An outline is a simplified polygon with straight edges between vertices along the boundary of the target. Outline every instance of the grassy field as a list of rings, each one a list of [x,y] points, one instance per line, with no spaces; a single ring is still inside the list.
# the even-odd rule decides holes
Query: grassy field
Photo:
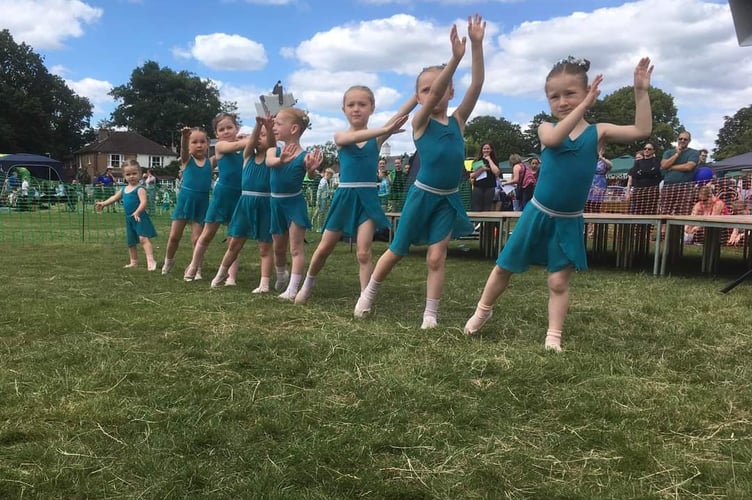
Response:
[[[142,268],[122,270],[128,256],[122,243],[4,243],[0,322],[0,498],[201,498],[328,499],[635,498],[747,498],[752,496],[752,337],[752,282],[744,283],[727,296],[717,293],[728,277],[654,277],[644,273],[598,269],[576,274],[561,355],[543,351],[546,322],[545,274],[540,268],[515,278],[480,339],[465,338],[460,330],[477,301],[491,262],[452,243],[438,330],[420,331],[426,270],[421,249],[416,249],[383,284],[373,318],[360,322],[351,317],[358,290],[355,258],[347,244],[340,245],[322,273],[310,303],[305,308],[249,293],[259,280],[255,245],[246,246],[238,287],[210,290],[208,280],[184,284],[181,271],[189,259],[188,241],[184,239],[174,274],[165,277]],[[211,277],[223,249],[217,240],[207,255],[204,277]],[[163,255],[166,221],[160,221],[157,255]],[[116,227],[122,216],[102,216]]]

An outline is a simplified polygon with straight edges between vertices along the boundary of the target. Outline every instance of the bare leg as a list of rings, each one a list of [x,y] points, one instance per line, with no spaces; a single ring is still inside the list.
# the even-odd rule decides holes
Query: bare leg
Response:
[[[495,265],[490,273],[475,312],[467,322],[464,328],[464,333],[468,335],[474,335],[488,320],[492,315],[492,308],[498,298],[503,294],[507,287],[511,278],[512,272]]]
[[[369,315],[378,292],[378,288],[394,267],[403,258],[388,249],[387,249],[378,260],[366,288],[362,291],[354,309],[354,316],[357,318],[363,318]]]
[[[357,258],[359,265],[359,274],[360,290],[365,289],[371,276],[373,270],[372,253],[372,246],[375,229],[374,221],[369,219],[358,227],[357,240]]]
[[[186,225],[187,225],[188,221],[184,219],[179,219],[172,221],[166,249],[165,260],[162,270],[162,274],[168,274],[174,265],[174,258],[176,253]]]
[[[136,246],[130,246],[129,248],[128,246],[129,258],[129,264],[125,265],[124,268],[133,268],[137,267],[137,250]]]
[[[304,244],[305,232],[305,228],[292,223],[289,229],[289,236],[291,259],[292,260],[290,278],[287,289],[279,297],[288,300],[294,300],[302,281],[305,270],[305,249]]]
[[[270,281],[274,266],[274,262],[272,244],[264,242],[259,242],[258,245],[261,262],[261,275],[259,287],[253,290],[252,293],[265,293],[270,291]]]
[[[427,267],[428,271],[427,275],[426,304],[423,315],[423,322],[421,328],[426,329],[435,328],[437,325],[438,307],[442,294],[445,277],[445,264],[447,249],[451,234],[448,234],[443,240],[428,247],[426,258]]]
[[[300,290],[295,297],[295,304],[305,304],[309,298],[315,282],[316,277],[323,268],[328,257],[333,251],[341,237],[342,233],[338,231],[325,230],[319,243],[312,257],[306,277]]]
[[[569,281],[573,270],[572,266],[556,272],[549,273],[548,280],[549,294],[548,315],[548,330],[545,343],[545,348],[549,350],[561,351],[561,336],[563,329],[565,319],[568,311],[569,299]]]
[[[144,251],[147,262],[147,267],[148,271],[155,271],[157,264],[153,252],[153,247],[151,242],[149,238],[145,237],[139,237],[141,245]]]
[[[282,234],[276,234],[272,235],[274,256],[274,264],[276,268],[276,277],[275,290],[280,292],[286,289],[289,278],[289,273],[287,270],[287,264],[286,260],[287,256],[287,250],[289,238],[289,231]]]
[[[184,277],[185,281],[191,281],[201,274],[200,273],[205,253],[214,237],[220,226],[220,223],[216,222],[212,222],[204,225],[198,238],[194,243],[192,258],[190,263],[186,269],[185,268]]]

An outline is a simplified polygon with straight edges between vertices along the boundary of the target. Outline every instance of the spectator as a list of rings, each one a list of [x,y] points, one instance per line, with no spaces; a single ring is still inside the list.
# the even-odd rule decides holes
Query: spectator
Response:
[[[604,150],[601,146],[598,151],[598,160],[595,167],[595,172],[588,195],[588,198],[586,203],[585,212],[597,213],[601,211],[602,203],[605,197],[607,186],[607,180],[606,176],[613,166],[612,162],[604,157]],[[591,233],[594,226],[590,225]]]
[[[392,210],[397,211],[401,211],[404,201],[406,193],[407,179],[407,173],[403,168],[401,156],[394,159],[394,169],[391,174],[391,185],[390,198]]]
[[[660,184],[662,180],[662,173],[660,161],[655,154],[653,143],[645,143],[640,158],[636,158],[633,167],[629,170],[626,191],[626,198],[629,203],[629,213],[636,214],[657,214]]]
[[[379,160],[379,168],[378,175],[379,179],[378,194],[379,199],[382,206],[386,211],[388,204],[388,199],[390,191],[390,183],[391,183],[389,175],[385,169],[385,166],[382,169],[382,161],[385,164],[385,160]]]
[[[523,162],[519,154],[513,153],[509,158],[509,164],[513,166],[511,179],[502,182],[502,185],[515,185],[515,194],[513,204],[515,211],[522,211],[527,203],[532,197],[536,182],[535,177],[530,169]]]
[[[664,184],[660,196],[660,209],[662,214],[669,215],[689,215],[692,204],[692,190],[695,170],[699,161],[699,151],[688,147],[692,137],[688,131],[684,131],[679,134],[676,148],[665,150],[661,163],[661,167],[664,172]]]
[[[692,216],[722,215],[725,210],[725,205],[722,200],[713,195],[712,188],[710,185],[704,185],[699,187],[698,196],[698,200],[695,204],[691,212]],[[685,244],[700,243],[704,240],[704,227],[697,225],[686,225],[684,240]]]
[[[324,172],[324,174],[319,182],[316,192],[316,203],[312,222],[317,231],[322,229],[324,220],[328,212],[333,193],[332,185],[331,185],[334,172],[332,168],[327,168]]]
[[[114,195],[115,189],[115,179],[113,173],[112,167],[108,166],[105,171],[105,172],[96,177],[95,183],[97,190],[95,200],[102,201]],[[107,206],[106,211],[109,212],[117,212],[115,203]]]
[[[736,246],[743,243],[747,230],[743,228],[734,228],[731,232],[727,240],[728,245]],[[738,199],[734,202],[733,209],[733,215],[743,215],[750,216],[750,211],[749,206],[740,199]]]
[[[496,180],[500,174],[498,163],[493,146],[490,142],[482,143],[480,154],[473,163],[473,169],[470,178],[473,182],[473,186],[471,194],[471,211],[491,211],[493,208],[493,202],[496,185]]]

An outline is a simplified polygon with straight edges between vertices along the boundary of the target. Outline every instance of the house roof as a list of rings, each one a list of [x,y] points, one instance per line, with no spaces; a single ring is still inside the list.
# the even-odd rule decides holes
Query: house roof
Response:
[[[103,139],[99,139],[85,146],[74,154],[79,154],[91,152],[134,154],[145,154],[159,156],[177,156],[177,154],[168,148],[157,143],[135,132],[125,131],[110,131]]]

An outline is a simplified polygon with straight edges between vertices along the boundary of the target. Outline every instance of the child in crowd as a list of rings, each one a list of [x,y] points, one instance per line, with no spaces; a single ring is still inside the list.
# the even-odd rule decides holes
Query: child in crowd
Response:
[[[464,98],[451,116],[447,115],[448,103],[455,94],[450,80],[465,53],[467,38],[459,38],[456,26],[452,27],[450,34],[452,54],[447,65],[426,68],[418,76],[416,85],[417,101],[421,105],[412,118],[413,136],[422,165],[406,199],[394,240],[378,261],[367,285],[361,293],[354,309],[354,316],[361,319],[370,313],[380,285],[394,267],[407,253],[412,244],[428,244],[426,261],[428,269],[426,301],[421,329],[436,328],[439,304],[443,288],[447,248],[451,238],[472,233],[473,229],[459,197],[458,187],[465,171],[464,164],[465,153],[463,135],[463,128],[478,99],[484,79],[484,68],[482,44],[486,23],[480,16],[468,17],[468,34],[471,44],[472,61],[471,80]]]
[[[216,287],[226,280],[240,252],[248,238],[257,239],[261,263],[261,272],[260,285],[251,293],[265,293],[270,291],[270,278],[273,270],[272,239],[270,228],[271,215],[270,202],[270,170],[266,165],[266,153],[268,149],[276,147],[273,131],[273,121],[271,117],[257,118],[256,124],[250,137],[247,141],[243,152],[242,193],[231,219],[228,229],[229,240],[227,249],[211,286]]]
[[[598,74],[589,87],[587,73],[590,61],[569,57],[556,63],[546,78],[545,92],[553,115],[558,123],[542,122],[537,130],[542,149],[540,177],[532,200],[528,204],[490,274],[475,311],[464,327],[464,332],[469,335],[475,334],[492,316],[492,307],[501,294],[506,290],[512,274],[527,270],[530,264],[546,265],[549,272],[548,328],[544,345],[547,350],[560,351],[562,332],[569,302],[569,280],[574,269],[587,269],[587,260],[583,237],[584,223],[582,215],[594,174],[593,166],[598,158],[599,147],[610,141],[628,143],[647,137],[652,131],[652,114],[648,92],[652,70],[649,57],[641,59],[634,70],[635,114],[634,124],[621,126],[608,123],[588,124],[584,118],[586,112],[596,101],[600,93],[599,86],[604,78]]]
[[[153,254],[153,247],[150,239],[158,236],[148,213],[148,198],[146,188],[140,184],[141,176],[141,169],[139,163],[135,160],[126,160],[123,165],[123,176],[127,184],[104,201],[97,201],[95,207],[97,211],[101,211],[104,207],[111,205],[122,199],[125,213],[126,236],[130,260],[125,268],[137,268],[137,246],[140,242],[147,260],[147,271],[156,271],[157,263]]]
[[[372,269],[372,245],[375,229],[390,227],[380,203],[377,172],[373,165],[379,164],[379,176],[382,167],[378,157],[382,144],[393,134],[400,131],[407,120],[408,114],[416,105],[416,97],[412,96],[383,127],[371,129],[367,128],[369,117],[375,110],[375,97],[370,88],[363,86],[353,86],[344,93],[342,109],[349,123],[348,130],[335,133],[334,140],[337,147],[340,166],[340,181],[325,221],[322,238],[313,255],[304,284],[295,298],[296,304],[303,304],[308,300],[318,274],[344,233],[350,237],[356,236],[360,286],[361,292],[368,283]]]
[[[218,173],[218,179],[213,187],[212,194],[201,234],[193,250],[192,260],[184,272],[184,281],[201,280],[201,268],[205,252],[216,234],[221,224],[229,224],[241,194],[241,174],[243,166],[243,150],[248,140],[237,138],[240,127],[235,115],[223,112],[215,116],[212,124],[218,141],[215,146],[215,155],[212,159],[216,162]],[[237,270],[237,257],[229,270],[229,275],[226,281],[225,285],[235,285]]]
[[[273,128],[275,139],[285,143],[284,149],[272,148],[267,150],[266,163],[271,169],[270,177],[271,197],[271,226],[277,278],[275,285],[277,291],[284,290],[278,297],[288,300],[294,300],[302,281],[305,270],[305,261],[304,238],[306,229],[311,227],[306,200],[302,192],[303,181],[306,173],[312,174],[321,164],[323,160],[322,152],[318,149],[307,153],[300,145],[300,137],[309,125],[309,116],[303,111],[296,108],[282,108],[275,117]],[[288,241],[292,260],[291,274],[287,272],[285,264]]]
[[[172,221],[166,250],[165,261],[162,268],[162,275],[168,274],[174,266],[174,259],[186,225],[191,222],[191,240],[194,247],[201,233],[209,202],[209,192],[211,187],[212,175],[211,163],[208,158],[209,144],[207,132],[199,127],[184,127],[181,131],[181,159],[180,172],[182,176],[181,186],[172,216]]]

